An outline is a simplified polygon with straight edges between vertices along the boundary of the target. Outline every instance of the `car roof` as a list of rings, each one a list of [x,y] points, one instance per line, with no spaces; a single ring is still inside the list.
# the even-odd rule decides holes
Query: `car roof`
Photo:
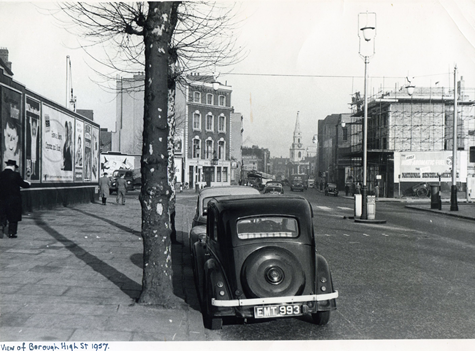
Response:
[[[247,186],[219,186],[217,187],[211,187],[202,189],[199,194],[200,197],[208,197],[228,195],[244,195],[261,194],[257,189]]]
[[[311,209],[308,200],[301,196],[293,195],[286,195],[277,197],[264,194],[257,196],[224,196],[216,197],[213,201],[218,209],[221,211],[228,211],[234,213],[238,216],[242,216],[266,214],[271,215],[273,214],[278,215],[294,214],[295,215],[301,214],[307,211],[311,215]]]

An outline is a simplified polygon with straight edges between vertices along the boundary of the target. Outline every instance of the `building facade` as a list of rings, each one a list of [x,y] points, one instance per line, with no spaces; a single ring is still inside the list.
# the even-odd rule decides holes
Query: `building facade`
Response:
[[[182,181],[188,183],[190,187],[219,186],[230,185],[232,166],[237,167],[231,161],[231,136],[233,132],[232,127],[240,128],[241,114],[235,114],[231,103],[232,87],[218,83],[213,76],[196,74],[187,76],[186,84],[177,90],[176,102],[178,106],[176,110],[179,121],[176,126],[183,131],[183,174]],[[232,122],[232,118],[237,119],[239,123]]]
[[[416,88],[411,96],[403,89],[382,93],[368,100],[367,184],[369,193],[374,192],[374,186],[379,185],[380,196],[390,197],[413,195],[414,188],[423,183],[442,185],[442,191],[450,190],[453,145],[454,107],[454,89],[433,88]],[[324,122],[319,123],[319,148],[322,142],[322,152],[326,154],[319,161],[319,169],[328,169],[330,179],[333,167],[338,183],[342,184],[342,170],[345,175],[345,181],[363,182],[362,160],[363,156],[363,114],[359,107],[346,123],[344,128],[340,129],[342,123],[337,118],[326,124],[328,131],[324,132]],[[475,187],[475,97],[473,91],[465,88],[462,79],[458,86],[457,155],[457,183],[459,191],[473,194]],[[344,144],[337,132],[346,133],[350,145]],[[332,142],[335,142],[334,155],[330,151]],[[353,100],[353,106],[362,106]],[[320,127],[326,136],[320,134]]]
[[[207,75],[192,74],[185,77],[184,81],[177,84],[175,102],[174,169],[176,183],[201,188],[205,186],[229,185],[239,181],[241,161],[240,153],[242,141],[242,115],[234,112],[231,102],[232,87],[218,82],[213,76]],[[142,149],[144,86],[144,74],[138,74],[130,78],[117,78],[117,128],[112,139],[112,150],[137,157],[139,165]]]

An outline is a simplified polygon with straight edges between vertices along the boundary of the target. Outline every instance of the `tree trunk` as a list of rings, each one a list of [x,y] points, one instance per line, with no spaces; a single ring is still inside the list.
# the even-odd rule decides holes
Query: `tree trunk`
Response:
[[[170,174],[169,165],[173,163],[172,157],[173,149],[169,143],[173,144],[173,136],[170,136],[170,125],[169,116],[173,121],[174,115],[168,116],[170,109],[169,100],[175,101],[170,97],[169,82],[169,66],[170,56],[169,49],[172,36],[176,23],[176,14],[178,3],[172,2],[149,2],[149,10],[144,29],[145,57],[145,90],[143,146],[141,165],[141,170],[143,182],[140,198],[142,209],[142,234],[144,249],[144,260],[142,290],[138,303],[160,305],[167,307],[177,307],[181,301],[173,294],[171,253],[169,205],[173,192],[172,185],[173,178]]]

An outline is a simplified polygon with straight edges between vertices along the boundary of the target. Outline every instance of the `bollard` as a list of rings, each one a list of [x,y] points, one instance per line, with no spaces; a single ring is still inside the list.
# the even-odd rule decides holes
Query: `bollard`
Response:
[[[437,185],[431,185],[431,209],[441,209],[441,203],[439,191],[439,186]]]
[[[354,194],[354,218],[360,218],[362,213],[362,195],[360,194]]]
[[[375,219],[376,205],[376,203],[375,196],[367,196],[367,209],[368,219],[372,220]]]

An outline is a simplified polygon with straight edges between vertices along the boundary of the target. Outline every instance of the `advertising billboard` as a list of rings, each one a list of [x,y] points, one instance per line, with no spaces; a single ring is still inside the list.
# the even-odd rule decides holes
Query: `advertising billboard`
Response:
[[[22,122],[21,118],[22,114],[21,101],[21,94],[5,87],[1,87],[1,97],[0,101],[1,111],[1,125],[3,129],[2,136],[1,150],[2,160],[0,170],[3,170],[5,166],[5,162],[9,160],[14,160],[21,169],[22,163]]]
[[[73,182],[74,145],[75,140],[73,127],[74,123],[74,118],[43,103],[42,139],[43,143],[42,148],[42,182]]]
[[[87,181],[91,181],[92,175],[92,146],[91,148],[92,142],[92,126],[89,124],[84,124],[84,177],[83,179]]]
[[[439,174],[442,181],[447,181],[451,179],[452,175],[452,151],[428,151],[424,152],[394,152],[395,180],[402,182],[435,182],[439,180]],[[465,182],[467,175],[467,151],[457,151],[457,181],[461,181]]]
[[[76,120],[75,141],[75,181],[83,181],[84,154],[84,132],[83,134],[84,128],[84,124],[81,120]]]
[[[41,114],[40,105],[40,101],[27,96],[26,97],[26,137],[25,135],[26,143],[25,153],[26,165],[26,179],[33,182],[40,182],[40,147],[41,143],[40,136],[40,118]]]
[[[99,128],[93,127],[92,128],[92,142],[91,146],[92,152],[91,159],[92,157],[91,177],[91,181],[94,182],[98,181],[99,177],[99,157],[100,153],[99,146]]]

